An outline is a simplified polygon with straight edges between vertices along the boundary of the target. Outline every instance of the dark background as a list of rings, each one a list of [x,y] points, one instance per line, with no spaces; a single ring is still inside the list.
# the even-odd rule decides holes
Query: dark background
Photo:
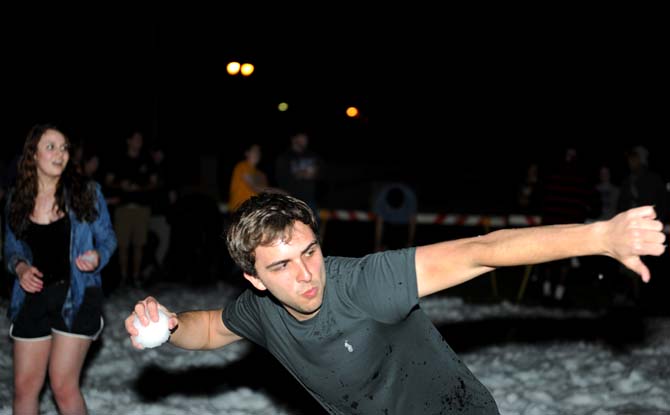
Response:
[[[368,209],[372,182],[401,179],[416,187],[421,211],[472,213],[514,211],[517,187],[532,160],[548,166],[560,157],[566,145],[576,145],[593,178],[601,162],[612,166],[615,184],[626,174],[624,150],[640,143],[651,149],[650,165],[670,181],[670,165],[667,161],[668,121],[668,44],[666,12],[646,6],[600,4],[591,11],[581,4],[570,8],[474,4],[467,12],[446,4],[389,6],[340,3],[320,10],[256,4],[242,13],[229,4],[138,10],[67,9],[62,5],[2,13],[0,20],[0,98],[3,104],[2,160],[17,150],[33,122],[57,121],[73,139],[96,143],[104,162],[121,149],[130,130],[141,127],[149,141],[165,145],[174,176],[183,186],[198,181],[204,159],[217,162],[218,197],[225,202],[230,170],[242,156],[241,144],[254,141],[263,144],[262,169],[271,175],[273,158],[288,145],[288,134],[296,128],[309,128],[312,148],[324,156],[328,167],[320,195],[323,207]],[[192,257],[194,239],[175,225],[172,237],[182,245],[172,246],[169,277],[193,283],[217,266],[236,279],[219,238]],[[372,250],[374,230],[372,223],[341,222],[330,226],[323,246],[330,255],[362,255]],[[579,305],[609,304],[611,295],[591,273],[578,280],[570,300]],[[417,244],[470,235],[482,229],[424,225],[417,230]],[[646,309],[667,313],[667,279],[654,278],[639,303]],[[493,298],[491,278],[486,276],[449,291],[469,299]],[[516,299],[524,270],[517,268],[499,272],[499,298]],[[256,70],[250,78],[228,77],[224,67],[231,60],[254,62]],[[194,232],[191,219],[218,235],[216,222],[198,210],[189,216],[189,231]],[[360,107],[362,117],[347,120],[343,110],[350,104]],[[539,284],[530,284],[526,299],[539,298]],[[278,113],[277,104],[285,99],[290,105],[288,113]],[[297,405],[314,405],[295,390]],[[476,339],[492,330],[473,330],[480,335],[451,337]],[[651,258],[655,270],[667,270],[667,253],[664,266]],[[265,355],[257,366],[272,369]],[[596,270],[587,262],[580,272]],[[113,263],[108,275],[116,276]]]
[[[94,142],[107,156],[117,151],[131,128],[142,127],[150,141],[162,142],[184,183],[197,180],[203,155],[218,161],[217,183],[224,201],[232,165],[242,157],[240,144],[252,141],[262,142],[265,154],[261,166],[272,177],[272,159],[287,146],[289,132],[304,127],[311,129],[311,147],[323,155],[329,166],[320,197],[330,207],[367,208],[370,182],[403,179],[416,187],[422,210],[500,211],[513,209],[516,187],[530,161],[550,162],[559,157],[566,145],[576,145],[594,173],[603,161],[613,168],[616,182],[627,172],[623,153],[629,145],[644,144],[651,150],[651,166],[669,178],[663,150],[667,137],[667,45],[657,9],[484,9],[471,11],[426,9],[417,6],[367,12],[343,7],[327,11],[302,10],[298,16],[287,9],[246,11],[182,10],[73,11],[44,9],[6,16],[2,31],[3,92],[6,148],[20,144],[32,122],[52,120],[62,124],[73,139]],[[233,60],[254,62],[257,71],[249,78],[227,76],[224,65]],[[352,103],[363,112],[357,120],[344,117],[344,109]],[[277,112],[277,104],[285,99],[290,105],[288,113]]]

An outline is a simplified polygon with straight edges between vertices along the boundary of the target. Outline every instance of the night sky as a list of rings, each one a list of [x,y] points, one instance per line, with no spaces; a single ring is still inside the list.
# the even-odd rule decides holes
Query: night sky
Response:
[[[239,142],[258,141],[264,145],[264,167],[270,169],[271,158],[288,144],[288,132],[307,127],[312,134],[312,147],[327,159],[336,178],[343,183],[391,178],[414,182],[426,196],[445,191],[455,198],[472,198],[491,189],[505,194],[521,176],[529,160],[553,160],[565,145],[577,145],[587,160],[612,164],[616,177],[625,173],[623,150],[631,144],[646,144],[652,151],[652,160],[658,159],[667,134],[667,44],[654,10],[528,11],[521,15],[506,9],[505,19],[494,10],[440,15],[418,10],[395,10],[394,17],[382,11],[374,19],[352,10],[341,18],[319,14],[289,20],[238,19],[235,14],[161,12],[120,15],[101,14],[82,18],[53,19],[46,13],[24,16],[3,26],[3,95],[8,142],[21,142],[32,122],[56,120],[76,139],[94,140],[106,152],[119,147],[130,128],[139,127],[191,167],[201,154],[216,154],[226,167],[241,157]],[[249,78],[227,76],[224,65],[232,59],[254,62],[257,71]],[[360,119],[346,119],[343,111],[350,102],[362,110]],[[290,110],[279,114],[276,105],[286,99]],[[667,178],[667,162],[657,164]]]

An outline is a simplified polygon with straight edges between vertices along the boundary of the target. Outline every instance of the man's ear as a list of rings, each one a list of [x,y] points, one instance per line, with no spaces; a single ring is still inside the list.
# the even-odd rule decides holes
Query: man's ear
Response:
[[[245,273],[243,273],[244,278],[248,280],[255,288],[261,291],[267,290],[267,288],[258,277]]]

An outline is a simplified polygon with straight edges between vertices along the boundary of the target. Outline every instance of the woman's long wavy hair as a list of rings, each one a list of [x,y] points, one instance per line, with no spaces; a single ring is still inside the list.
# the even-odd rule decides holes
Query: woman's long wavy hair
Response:
[[[39,141],[48,130],[54,130],[63,133],[55,124],[37,124],[31,128],[26,138],[18,165],[16,185],[12,193],[8,224],[19,240],[23,237],[28,225],[35,206],[35,202],[38,192],[37,169],[35,158]],[[94,186],[90,185],[89,180],[78,172],[72,161],[69,161],[58,182],[55,195],[55,202],[59,212],[67,212],[70,208],[80,221],[93,222],[97,217],[96,196]],[[69,152],[70,139],[64,134]]]

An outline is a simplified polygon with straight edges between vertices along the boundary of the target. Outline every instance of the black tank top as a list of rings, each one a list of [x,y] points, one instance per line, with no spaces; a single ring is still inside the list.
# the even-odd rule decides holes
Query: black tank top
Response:
[[[28,227],[26,236],[26,240],[33,254],[33,265],[43,273],[43,282],[46,285],[63,280],[69,283],[70,275],[70,262],[69,258],[70,246],[70,222],[68,214],[50,224],[39,224],[31,221]]]

